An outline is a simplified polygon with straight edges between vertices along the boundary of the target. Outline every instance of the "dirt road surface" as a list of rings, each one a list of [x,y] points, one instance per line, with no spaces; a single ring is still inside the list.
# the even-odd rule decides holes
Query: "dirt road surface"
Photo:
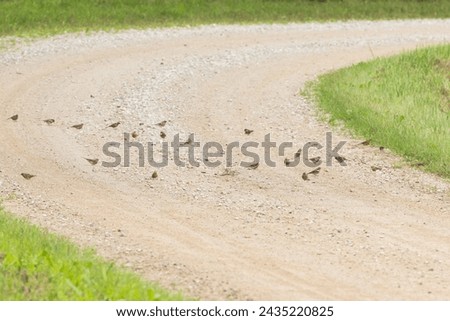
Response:
[[[193,28],[59,36],[21,45],[0,54],[0,189],[6,208],[38,225],[65,236],[84,246],[92,246],[103,256],[126,266],[170,289],[203,299],[303,300],[408,299],[450,299],[450,184],[442,179],[406,166],[388,150],[364,145],[344,131],[330,128],[320,120],[314,107],[297,94],[306,82],[325,72],[366,60],[432,44],[450,42],[450,20],[364,22],[246,26],[209,26]],[[240,168],[239,161],[248,159],[237,149],[233,151],[233,167],[175,166],[171,152],[168,166],[157,169],[158,178],[151,178],[155,169],[149,165],[138,167],[137,148],[131,149],[131,166],[105,167],[101,163],[113,160],[102,152],[104,143],[123,142],[123,134],[135,132],[134,142],[154,142],[155,158],[159,160],[163,141],[170,141],[177,132],[183,142],[192,132],[201,144],[213,141],[224,145],[234,142],[262,142],[267,133],[275,143],[292,142],[295,146],[285,151],[289,158],[306,142],[318,142],[325,146],[326,132],[333,132],[333,147],[340,141],[347,141],[340,153],[347,159],[347,166],[321,164],[321,172],[303,181],[302,174],[311,169],[303,165],[286,168],[283,157],[272,153],[275,168],[261,162],[257,169]],[[35,174],[33,179],[25,180],[20,173]],[[325,158],[324,149],[310,155]],[[84,159],[100,159],[96,166]],[[81,123],[85,124],[81,130],[70,127]],[[17,122],[7,118],[15,114],[19,115]],[[244,133],[245,128],[254,130],[249,136]],[[44,123],[44,119],[55,119],[53,124]],[[181,158],[186,161],[186,151],[181,151]],[[167,119],[164,128],[156,124]],[[263,156],[262,148],[252,150]],[[115,129],[107,126],[120,121]],[[112,149],[123,156],[123,149]]]

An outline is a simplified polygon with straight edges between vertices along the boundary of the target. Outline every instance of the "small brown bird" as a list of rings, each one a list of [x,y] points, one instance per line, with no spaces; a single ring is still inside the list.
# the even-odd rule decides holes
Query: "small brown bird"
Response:
[[[315,165],[317,165],[320,161],[321,157],[319,156],[311,158],[308,160],[310,161]]]
[[[99,159],[94,159],[84,158],[92,165],[96,165],[99,161]]]
[[[73,128],[74,128],[79,130],[83,128],[84,124],[82,122],[81,124],[77,124],[70,127]]]
[[[156,124],[157,125],[161,127],[164,127],[166,125],[167,121],[165,120],[163,121],[162,121]]]
[[[246,129],[244,129],[244,133],[247,135],[250,135],[253,131],[254,133],[254,130]]]
[[[259,166],[259,162],[254,162],[248,165],[247,166],[248,169],[253,169],[253,170],[258,168]]]
[[[140,135],[135,131],[133,131],[131,135],[133,138],[136,138]]]
[[[306,181],[308,181],[309,180],[308,175],[305,171],[302,175],[302,179]]]
[[[12,121],[17,121],[19,117],[17,113],[16,115],[14,115],[8,118],[9,119],[14,120]]]
[[[160,133],[160,137],[164,139],[166,136],[166,135],[162,130]]]
[[[308,175],[311,174],[315,175],[319,174],[319,173],[321,169],[321,167],[319,167],[317,168],[312,171],[308,173]]]
[[[291,166],[293,162],[294,161],[287,159],[289,158],[285,158],[284,163],[286,166],[287,167],[291,167]]]
[[[151,177],[154,179],[158,177],[158,175],[157,171],[155,171],[153,172]]]
[[[107,127],[107,128],[112,127],[110,128],[115,128],[119,126],[121,123],[122,122],[116,122],[108,126]]]
[[[188,146],[192,144],[192,140],[190,136],[188,139],[188,140],[180,144],[180,146]]]
[[[47,119],[43,121],[49,125],[53,124],[55,121],[54,119]]]
[[[386,148],[384,146],[380,146],[379,149],[381,151],[382,151]]]
[[[371,166],[372,171],[377,171],[382,170],[382,168],[377,166]]]
[[[26,173],[21,173],[21,176],[27,180],[29,180],[36,176],[37,175],[34,175]]]
[[[365,146],[369,145],[371,143],[371,139],[367,139],[369,140],[366,140],[360,143],[361,144]]]
[[[344,157],[340,156],[336,156],[334,157],[340,164],[344,163],[347,159]]]

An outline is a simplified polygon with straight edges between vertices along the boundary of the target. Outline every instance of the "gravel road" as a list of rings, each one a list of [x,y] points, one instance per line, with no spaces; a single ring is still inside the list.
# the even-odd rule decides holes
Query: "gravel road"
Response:
[[[6,208],[38,225],[65,236],[84,246],[92,246],[103,256],[126,266],[170,289],[203,299],[307,300],[404,299],[450,299],[450,184],[444,180],[408,167],[388,150],[365,145],[341,129],[331,128],[317,117],[317,109],[297,94],[305,83],[322,73],[376,57],[390,55],[418,47],[450,41],[450,20],[412,20],[408,21],[289,24],[284,25],[221,26],[63,35],[21,44],[0,53],[0,190]],[[104,167],[102,163],[112,161],[102,150],[109,141],[124,144],[124,133],[133,133],[132,143],[140,142],[146,151],[151,147],[158,160],[163,150],[163,142],[170,142],[177,133],[184,142],[192,132],[199,143],[218,142],[225,148],[233,142],[263,142],[267,133],[275,143],[292,142],[284,157],[272,152],[275,168],[261,161],[256,170],[238,166],[247,157],[235,148],[231,168],[206,166],[198,149],[193,156],[200,165],[175,166],[173,153],[168,154],[168,166],[156,169],[149,165],[138,166],[137,147],[131,148],[131,166]],[[284,160],[310,141],[326,146],[326,132],[331,132],[334,146],[341,141],[346,142],[340,153],[348,166],[322,164],[318,175],[302,175],[314,169],[303,164],[293,167],[285,166]],[[323,149],[312,152],[310,157],[326,157]],[[190,156],[184,149],[179,156],[183,162]],[[29,180],[22,177],[21,173],[37,175]],[[107,126],[120,121],[116,129]],[[7,119],[17,113],[18,120]],[[243,129],[253,130],[248,136]]]

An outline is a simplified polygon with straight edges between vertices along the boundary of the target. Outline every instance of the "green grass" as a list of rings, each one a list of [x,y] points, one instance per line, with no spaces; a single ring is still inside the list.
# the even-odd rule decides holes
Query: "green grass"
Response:
[[[179,25],[192,25],[218,23],[296,22],[359,19],[395,19],[418,18],[450,18],[450,1],[444,0],[327,0],[138,0],[2,0],[0,4],[0,36],[12,35],[19,36],[33,36],[53,34],[69,31],[86,31],[104,29],[114,29],[156,27]]]
[[[178,300],[183,298],[179,295],[171,295],[156,286],[142,280],[134,274],[105,261],[94,254],[93,250],[82,250],[65,239],[45,232],[21,220],[14,218],[0,209],[0,300]]]
[[[342,122],[357,135],[372,140],[373,144],[384,146],[403,156],[412,164],[419,164],[429,171],[450,179],[450,45],[441,45],[402,54],[398,56],[378,59],[362,63],[321,76],[318,81],[309,85],[308,92],[314,96],[318,106],[330,115],[332,123]]]

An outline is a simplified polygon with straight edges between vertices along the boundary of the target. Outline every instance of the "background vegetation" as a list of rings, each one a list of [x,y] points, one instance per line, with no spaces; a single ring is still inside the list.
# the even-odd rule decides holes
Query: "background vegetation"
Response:
[[[330,114],[332,122],[342,122],[360,136],[371,139],[371,143],[387,147],[404,156],[413,164],[440,175],[450,178],[450,44],[421,49],[397,56],[365,62],[321,76],[317,82],[312,84],[312,92],[320,108]]]
[[[192,25],[218,23],[256,23],[321,21],[359,19],[395,19],[418,18],[445,18],[450,16],[450,1],[446,0],[125,0],[0,0],[0,36],[13,35],[17,36],[44,35],[72,31],[106,30],[115,29],[157,27],[179,25]]]

